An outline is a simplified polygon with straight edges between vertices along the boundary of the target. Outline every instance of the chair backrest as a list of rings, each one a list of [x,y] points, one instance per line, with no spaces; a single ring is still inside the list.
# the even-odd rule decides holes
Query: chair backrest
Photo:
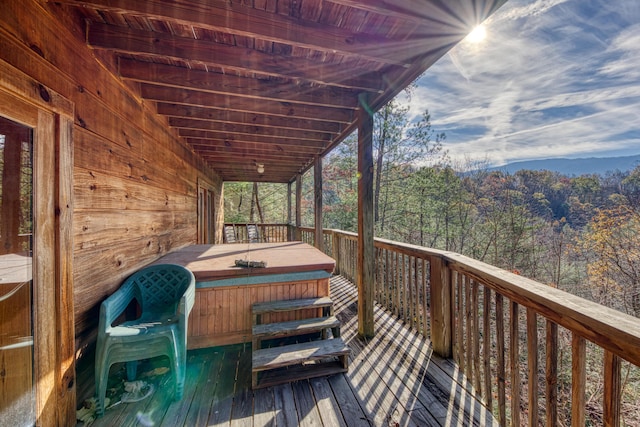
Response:
[[[256,224],[248,224],[247,227],[247,238],[250,243],[255,243],[260,241],[260,237],[258,228]]]
[[[169,311],[174,312],[181,297],[189,286],[191,282],[193,275],[189,270],[182,266],[173,264],[159,264],[146,267],[135,273],[126,280],[125,284],[130,283],[134,284],[142,312],[165,312]]]
[[[236,238],[235,227],[233,226],[225,226],[224,229],[224,237],[226,242],[229,243],[234,243],[236,242]]]

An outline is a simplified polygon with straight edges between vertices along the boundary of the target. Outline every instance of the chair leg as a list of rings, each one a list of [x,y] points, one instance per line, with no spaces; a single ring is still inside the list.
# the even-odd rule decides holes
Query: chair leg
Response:
[[[183,396],[185,382],[186,370],[186,349],[182,349],[174,348],[173,366],[175,382],[175,389],[174,400],[177,401],[181,400]]]
[[[96,415],[99,417],[103,416],[105,411],[105,404],[106,392],[110,367],[108,364],[104,363],[96,369],[97,374],[95,379],[96,383]]]
[[[136,360],[127,362],[126,363],[127,380],[130,382],[135,381],[137,374],[137,369],[138,361]]]

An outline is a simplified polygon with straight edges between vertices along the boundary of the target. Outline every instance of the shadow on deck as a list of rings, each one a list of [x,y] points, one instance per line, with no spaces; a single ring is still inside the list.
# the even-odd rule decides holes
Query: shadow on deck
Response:
[[[154,377],[156,392],[141,402],[115,405],[92,425],[99,427],[116,425],[121,426],[293,426],[302,425],[325,426],[474,426],[497,425],[491,414],[475,397],[471,388],[453,363],[433,355],[429,342],[377,307],[375,311],[376,338],[365,340],[357,336],[357,313],[356,290],[353,284],[339,275],[331,279],[331,294],[335,304],[335,312],[342,323],[342,337],[352,350],[348,373],[308,380],[251,391],[251,343],[189,351],[184,397],[179,403],[172,400],[172,383],[170,373]]]

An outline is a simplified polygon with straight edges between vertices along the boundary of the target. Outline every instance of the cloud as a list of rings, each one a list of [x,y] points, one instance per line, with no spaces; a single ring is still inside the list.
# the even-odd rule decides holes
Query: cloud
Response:
[[[481,44],[461,43],[426,72],[419,82],[410,102],[410,114],[416,117],[426,109],[430,110],[434,131],[447,133],[445,147],[453,158],[487,158],[493,163],[549,157],[577,157],[639,151],[640,103],[640,3],[635,0],[622,0],[611,6],[607,0],[541,0],[537,1],[511,0],[487,22],[487,38]]]

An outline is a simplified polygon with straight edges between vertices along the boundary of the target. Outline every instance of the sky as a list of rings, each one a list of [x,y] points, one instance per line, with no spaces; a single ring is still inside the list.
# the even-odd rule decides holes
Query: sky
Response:
[[[570,158],[622,156],[640,154],[640,0],[510,0],[483,24],[486,35],[482,41],[473,42],[467,38],[431,67],[418,81],[410,101],[410,114],[417,116],[426,109],[430,111],[432,128],[447,135],[443,147],[454,162],[478,161],[496,166],[515,161],[563,157]]]

